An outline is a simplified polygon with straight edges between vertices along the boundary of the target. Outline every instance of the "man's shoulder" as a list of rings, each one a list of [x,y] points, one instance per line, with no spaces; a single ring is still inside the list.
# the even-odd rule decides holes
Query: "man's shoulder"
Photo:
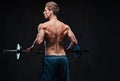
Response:
[[[69,28],[69,25],[61,21],[59,22],[61,23],[63,27],[68,28]]]
[[[64,24],[64,26],[67,30],[68,29],[70,28],[68,24]]]
[[[43,22],[45,23],[40,23],[38,26],[38,28],[45,28],[48,22]]]
[[[49,22],[43,22],[45,23],[40,23],[39,26],[43,26],[47,24]]]

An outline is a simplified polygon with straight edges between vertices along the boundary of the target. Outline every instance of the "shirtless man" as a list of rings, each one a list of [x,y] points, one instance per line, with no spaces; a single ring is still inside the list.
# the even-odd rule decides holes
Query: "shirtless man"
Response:
[[[36,38],[34,42],[33,41],[33,45],[29,48],[27,48],[28,53],[32,51],[37,47],[44,41],[45,45],[45,54],[43,62],[43,67],[41,81],[70,81],[69,76],[68,60],[66,56],[66,51],[68,51],[72,49],[74,45],[75,46],[78,43],[73,32],[71,31],[70,27],[57,19],[57,14],[59,10],[59,9],[58,5],[54,2],[50,1],[52,2],[47,2],[45,6],[44,12],[43,12],[45,19],[48,19],[48,21],[44,23],[39,24],[38,29],[38,33]],[[65,40],[68,36],[71,42],[69,46],[68,46],[66,50],[64,50],[64,46]]]

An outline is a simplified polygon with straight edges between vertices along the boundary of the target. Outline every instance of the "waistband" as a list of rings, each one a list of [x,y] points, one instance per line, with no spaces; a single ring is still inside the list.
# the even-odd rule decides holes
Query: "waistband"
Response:
[[[66,55],[45,55],[45,57],[66,57]]]

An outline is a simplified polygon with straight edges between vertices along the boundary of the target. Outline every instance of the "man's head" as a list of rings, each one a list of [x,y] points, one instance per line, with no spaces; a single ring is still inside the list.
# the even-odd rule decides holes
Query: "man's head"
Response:
[[[52,1],[48,2],[45,4],[45,9],[43,13],[45,17],[46,18],[47,18],[52,14],[56,16],[57,16],[57,15],[59,11],[59,6],[57,5],[58,4]]]

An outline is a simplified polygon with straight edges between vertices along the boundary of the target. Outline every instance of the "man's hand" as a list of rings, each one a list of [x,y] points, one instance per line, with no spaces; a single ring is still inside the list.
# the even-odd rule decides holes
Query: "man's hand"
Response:
[[[30,47],[26,49],[28,54],[32,52],[33,52],[33,47]]]

